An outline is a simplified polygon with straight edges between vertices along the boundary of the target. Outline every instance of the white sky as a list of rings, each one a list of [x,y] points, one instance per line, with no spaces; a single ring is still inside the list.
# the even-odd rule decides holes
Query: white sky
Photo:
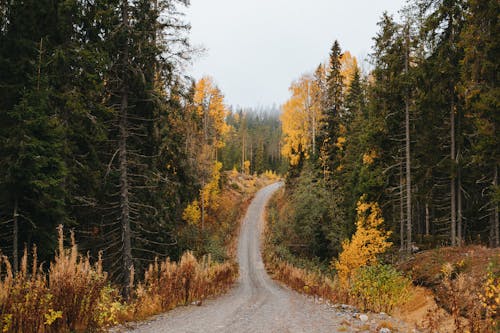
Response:
[[[291,82],[299,77],[302,73],[313,71],[320,62],[327,59],[331,45],[335,39],[339,40],[342,50],[348,50],[357,57],[360,64],[371,53],[372,39],[378,31],[377,23],[385,10],[394,15],[404,6],[406,0],[198,0],[191,0],[191,5],[186,12],[186,19],[192,26],[190,37],[192,45],[205,47],[206,51],[202,56],[195,59],[189,71],[197,80],[204,75],[211,75],[225,96],[226,104],[236,106],[249,107],[270,106],[274,103],[280,105],[289,97],[288,88]]]

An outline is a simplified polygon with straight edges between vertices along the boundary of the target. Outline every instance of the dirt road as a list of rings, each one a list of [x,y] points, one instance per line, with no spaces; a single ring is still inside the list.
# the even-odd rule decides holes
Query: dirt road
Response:
[[[263,223],[263,214],[265,206],[270,197],[282,184],[278,183],[266,187],[258,192],[249,207],[243,222],[238,247],[238,257],[240,268],[240,277],[235,287],[227,294],[218,298],[204,302],[202,306],[179,307],[150,321],[139,324],[130,332],[225,332],[229,333],[242,332],[335,332],[339,331],[350,332],[353,327],[342,327],[346,321],[358,321],[352,314],[339,311],[325,304],[318,304],[313,300],[279,285],[268,276],[264,267],[260,252],[260,236]]]

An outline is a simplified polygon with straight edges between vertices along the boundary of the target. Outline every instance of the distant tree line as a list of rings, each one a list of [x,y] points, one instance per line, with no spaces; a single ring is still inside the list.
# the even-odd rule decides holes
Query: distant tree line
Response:
[[[258,110],[254,109],[243,109],[231,110],[227,118],[227,124],[231,127],[225,145],[222,151],[221,156],[224,166],[228,169],[236,168],[238,170],[245,171],[245,161],[247,161],[249,172],[260,174],[268,170],[282,172],[286,171],[287,163],[280,153],[281,147],[281,122],[279,118],[279,109],[275,108],[263,108]]]

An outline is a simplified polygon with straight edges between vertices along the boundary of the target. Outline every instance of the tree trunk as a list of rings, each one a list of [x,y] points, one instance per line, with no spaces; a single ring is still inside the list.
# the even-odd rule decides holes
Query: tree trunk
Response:
[[[128,115],[128,78],[127,71],[129,59],[128,38],[129,30],[128,5],[127,0],[123,0],[122,5],[122,13],[123,25],[126,30],[127,37],[123,47],[122,76],[121,99],[119,121],[119,160],[120,182],[120,200],[121,214],[122,240],[123,244],[122,248],[124,283],[123,293],[125,298],[129,298],[132,279],[132,271],[133,267],[131,249],[130,205],[128,177],[127,143],[128,129],[127,117]]]
[[[425,235],[428,236],[429,236],[430,232],[430,222],[429,209],[429,205],[428,201],[426,201],[425,206]]]
[[[454,101],[452,96],[451,106],[450,111],[450,134],[451,142],[450,157],[451,161],[450,180],[451,219],[451,245],[454,246],[456,245],[456,188],[455,165],[456,160],[455,143],[456,145],[455,136],[455,118]]]
[[[463,245],[463,223],[462,202],[462,190],[461,192],[462,183],[460,167],[457,164],[457,194],[456,192],[457,198],[457,242],[459,246]]]
[[[19,228],[18,223],[18,200],[17,196],[14,203],[13,218],[13,267],[14,273],[17,273],[19,268],[18,263],[19,263],[18,258],[18,232]]]
[[[401,159],[400,168],[400,220],[400,242],[401,250],[405,250],[405,244],[404,233],[405,228],[404,207],[404,187],[403,166],[403,162]]]
[[[494,244],[495,248],[500,246],[500,236],[499,215],[499,211],[498,204],[496,201],[495,204],[493,211],[494,216],[493,219],[494,235],[495,239]],[[498,184],[498,168],[495,164],[494,171],[494,172],[493,185],[495,189]]]
[[[244,173],[244,169],[245,155],[245,137],[243,133],[242,136],[242,144],[241,161],[241,173]]]
[[[412,248],[412,209],[411,186],[411,172],[410,129],[409,92],[406,88],[405,109],[405,143],[406,147],[405,151],[406,155],[406,191],[407,231],[407,251],[411,254]],[[408,76],[409,56],[409,28],[407,25],[406,40],[405,65],[405,72]]]
[[[205,200],[204,196],[205,182],[205,175],[204,173],[202,181],[201,198],[201,230],[204,230],[205,218]]]

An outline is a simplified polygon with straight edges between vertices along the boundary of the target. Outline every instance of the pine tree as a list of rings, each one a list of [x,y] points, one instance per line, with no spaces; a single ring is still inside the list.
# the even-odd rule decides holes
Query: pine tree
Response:
[[[387,186],[383,194],[383,200],[389,202],[392,209],[384,213],[397,229],[399,219],[400,241],[401,249],[408,249],[409,243],[405,236],[405,227],[410,221],[406,213],[408,209],[407,204],[407,188],[405,184],[406,175],[405,170],[405,123],[405,65],[405,41],[401,32],[401,26],[395,22],[393,18],[386,13],[384,13],[379,23],[380,31],[375,38],[374,51],[372,55],[375,67],[373,71],[374,82],[370,90],[370,111],[376,119],[383,120],[382,134],[379,138],[380,146],[380,158],[386,170]],[[394,213],[399,210],[399,214]]]
[[[320,137],[321,149],[320,157],[325,176],[335,172],[340,165],[340,154],[345,128],[342,124],[343,90],[344,90],[343,79],[341,72],[341,50],[338,42],[336,40],[331,47],[329,68],[326,80],[326,89],[323,110],[323,128],[319,136]]]
[[[44,245],[39,253],[42,258],[49,258],[55,245],[54,231],[57,225],[65,221],[67,216],[64,206],[65,193],[62,184],[66,174],[66,168],[63,160],[62,133],[60,123],[55,115],[49,98],[50,94],[44,69],[44,52],[40,42],[38,69],[29,86],[25,88],[20,100],[13,108],[2,113],[2,121],[5,127],[2,131],[2,144],[0,148],[2,175],[2,180],[0,184],[0,200],[3,210],[10,212],[12,227],[12,253],[14,271],[18,270],[19,247],[22,243],[33,242]]]

